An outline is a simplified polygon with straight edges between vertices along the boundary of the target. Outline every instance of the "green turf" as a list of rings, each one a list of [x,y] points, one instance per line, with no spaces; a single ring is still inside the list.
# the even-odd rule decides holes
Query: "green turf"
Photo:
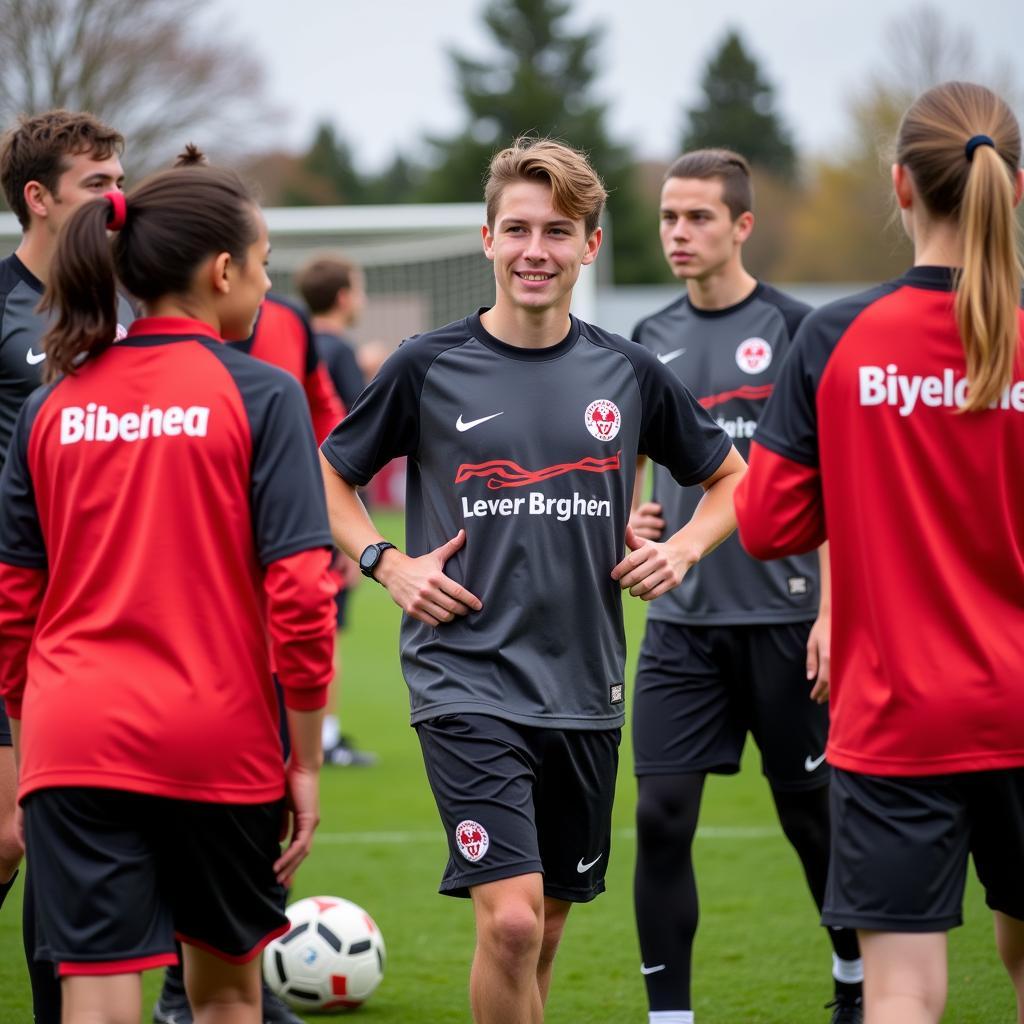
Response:
[[[407,723],[407,699],[398,664],[398,611],[382,589],[367,581],[351,599],[350,629],[343,642],[345,730],[381,757],[377,767],[323,770],[322,823],[313,855],[300,871],[294,897],[332,893],[357,901],[372,913],[384,933],[390,959],[382,987],[353,1019],[380,1024],[444,1024],[470,1021],[466,991],[473,932],[470,903],[435,894],[447,851],[422,769],[418,745]],[[829,1014],[821,1008],[830,996],[830,947],[817,919],[794,855],[780,835],[756,756],[748,756],[740,776],[709,781],[695,854],[702,905],[694,968],[694,1007],[700,1024],[826,1024]],[[646,1012],[631,906],[633,784],[628,737],[624,741],[607,893],[593,903],[573,910],[559,955],[546,1017],[550,1024],[645,1024]],[[949,1005],[944,1020],[958,1024],[995,1024],[1014,1020],[1013,994],[993,948],[990,919],[973,878],[965,902],[966,925],[951,934]],[[0,916],[0,1024],[20,1024],[31,1020],[20,943],[20,885]],[[631,654],[634,658],[644,615],[641,603],[629,599],[627,607]],[[401,538],[399,520],[379,517],[386,535]],[[147,1008],[156,994],[157,973],[146,975]]]

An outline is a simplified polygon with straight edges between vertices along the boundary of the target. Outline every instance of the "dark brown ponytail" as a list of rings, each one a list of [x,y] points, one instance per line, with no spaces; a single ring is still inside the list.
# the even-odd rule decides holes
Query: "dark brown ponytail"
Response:
[[[42,308],[57,314],[44,339],[43,345],[47,358],[43,379],[48,382],[65,373],[72,373],[85,356],[99,354],[113,343],[117,327],[117,280],[113,255],[108,238],[107,226],[111,213],[110,201],[104,198],[85,203],[69,220],[61,231]]]
[[[62,229],[43,306],[55,313],[55,319],[43,342],[47,355],[47,380],[52,380],[61,373],[74,374],[85,358],[98,355],[113,343],[117,326],[117,282],[145,304],[167,295],[184,295],[190,291],[197,268],[206,259],[224,251],[241,264],[259,232],[254,199],[234,171],[193,164],[154,174],[126,196],[127,212],[123,228],[108,239],[107,224],[112,207],[109,199],[91,201],[76,211]]]

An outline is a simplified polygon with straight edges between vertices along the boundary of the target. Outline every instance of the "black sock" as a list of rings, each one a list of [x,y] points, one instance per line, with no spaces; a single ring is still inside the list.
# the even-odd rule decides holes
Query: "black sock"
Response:
[[[830,847],[829,808],[829,791],[827,785],[812,790],[785,792],[772,790],[781,826],[786,836],[800,859],[814,901],[820,912],[823,905],[827,878]],[[827,934],[837,955],[844,960],[857,960],[860,955],[855,929],[827,928]]]
[[[836,980],[834,982],[834,990],[837,997],[841,997],[850,1000],[863,998],[863,982],[849,983]]]
[[[691,854],[704,780],[704,774],[642,776],[638,778],[637,829],[637,857],[634,882],[634,900],[645,982],[650,1011],[691,1009],[691,976],[692,948],[699,915],[697,892]]]
[[[18,876],[19,872],[17,869],[8,881],[4,883],[0,883],[0,907],[1,909]]]

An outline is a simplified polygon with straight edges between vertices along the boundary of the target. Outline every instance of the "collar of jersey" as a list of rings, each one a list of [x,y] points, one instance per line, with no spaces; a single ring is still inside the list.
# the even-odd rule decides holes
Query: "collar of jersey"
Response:
[[[954,291],[956,269],[944,266],[920,265],[912,267],[898,280],[902,284],[925,289],[943,291]]]
[[[144,317],[134,321],[129,328],[127,334],[128,339],[142,336],[203,337],[220,342],[224,341],[209,324],[199,320],[181,317]]]
[[[19,258],[16,253],[12,253],[10,257],[11,265],[19,277],[34,290],[42,294],[45,292],[45,285],[37,278]]]
[[[763,285],[759,280],[752,291],[740,301],[730,306],[719,309],[706,309],[698,307],[693,303],[688,294],[683,297],[689,309],[698,317],[710,319],[729,316],[755,300],[763,291]]]
[[[471,334],[487,347],[500,354],[515,359],[527,361],[544,361],[560,357],[573,347],[580,334],[579,321],[570,314],[570,327],[566,336],[554,345],[536,349],[511,345],[496,338],[487,331],[481,320],[481,314],[487,311],[487,307],[481,307],[477,312],[466,319]]]

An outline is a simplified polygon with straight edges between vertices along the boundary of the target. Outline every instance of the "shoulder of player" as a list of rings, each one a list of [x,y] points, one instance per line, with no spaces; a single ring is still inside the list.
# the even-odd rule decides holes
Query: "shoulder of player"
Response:
[[[642,344],[582,321],[578,321],[580,328],[580,336],[594,346],[619,356],[630,363],[641,387],[652,377],[675,383],[678,378],[658,358],[652,351]]]
[[[790,337],[794,336],[802,320],[813,310],[812,306],[777,288],[764,282],[759,282],[756,294],[756,300],[776,308],[783,317]]]
[[[294,392],[305,405],[305,394],[299,381],[289,372],[279,367],[250,355],[245,351],[230,344],[207,338],[197,338],[196,342],[213,358],[221,362],[243,394],[261,392]]]
[[[385,362],[382,371],[386,368],[391,372],[408,372],[425,374],[437,358],[447,352],[473,342],[474,336],[469,326],[468,318],[452,322],[442,327],[404,338],[397,348]]]
[[[799,337],[809,337],[836,342],[846,333],[857,318],[876,303],[899,289],[902,283],[898,280],[886,282],[825,304],[811,311],[802,322]]]
[[[654,325],[662,319],[676,319],[689,308],[689,300],[685,292],[664,306],[641,319],[634,327],[631,335],[632,341],[644,344],[643,336],[646,329]]]

